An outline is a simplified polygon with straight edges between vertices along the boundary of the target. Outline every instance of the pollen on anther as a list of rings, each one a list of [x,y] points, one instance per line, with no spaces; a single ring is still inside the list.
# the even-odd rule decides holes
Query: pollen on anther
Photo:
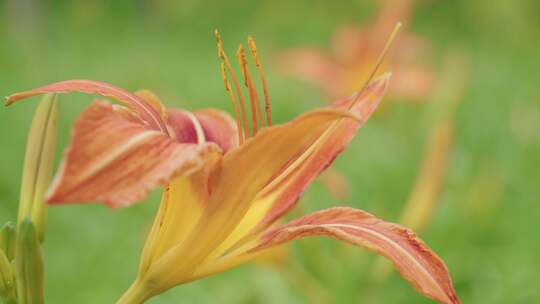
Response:
[[[241,114],[241,120],[243,124],[243,131],[246,137],[248,133],[248,125],[244,98],[237,78],[233,68],[224,50],[221,38],[218,31],[216,29],[214,33],[216,39],[218,50],[218,55],[224,64],[230,75],[233,83],[235,87],[237,93],[240,106]]]

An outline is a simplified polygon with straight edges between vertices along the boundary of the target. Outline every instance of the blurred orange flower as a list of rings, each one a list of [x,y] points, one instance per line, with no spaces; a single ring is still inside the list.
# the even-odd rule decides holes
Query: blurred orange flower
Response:
[[[322,89],[325,94],[332,98],[336,98],[350,94],[367,80],[372,69],[386,41],[386,34],[390,33],[397,21],[409,25],[414,4],[414,0],[403,0],[391,1],[381,1],[382,6],[376,19],[370,24],[363,27],[356,25],[347,25],[337,29],[331,40],[331,48],[330,52],[311,47],[307,47],[289,50],[284,52],[279,56],[280,66],[288,74],[310,82]],[[390,51],[386,65],[392,67],[393,79],[392,84],[389,89],[389,96],[390,100],[424,101],[433,81],[432,71],[426,61],[430,53],[427,41],[421,37],[410,33],[402,34],[396,39],[397,51]]]

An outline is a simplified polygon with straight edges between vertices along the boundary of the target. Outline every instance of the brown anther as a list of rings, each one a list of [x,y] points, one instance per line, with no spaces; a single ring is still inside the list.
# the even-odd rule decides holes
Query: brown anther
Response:
[[[216,29],[214,33],[217,43],[218,51],[218,55],[225,65],[231,77],[237,92],[239,102],[241,111],[241,115],[243,124],[244,135],[247,136],[248,134],[248,125],[245,105],[244,98],[238,80],[231,64],[224,50],[221,38],[220,37],[219,33]]]

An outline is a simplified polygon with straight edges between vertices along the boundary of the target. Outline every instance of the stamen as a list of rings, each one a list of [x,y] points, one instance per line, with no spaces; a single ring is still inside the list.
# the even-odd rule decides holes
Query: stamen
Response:
[[[376,62],[376,63],[370,75],[366,81],[361,89],[357,94],[353,102],[349,105],[349,110],[352,108],[368,85],[372,81],[384,59],[386,56],[389,49],[402,26],[402,22],[398,22],[395,26],[386,43]]]
[[[267,125],[270,126],[272,125],[271,111],[267,85],[263,69],[259,59],[256,45],[252,37],[248,35],[248,44],[260,78],[262,83],[263,89],[263,93],[265,101],[265,108],[267,121]]]
[[[238,136],[239,145],[243,144],[244,140],[244,135],[240,119],[240,116],[237,102],[234,94],[231,89],[230,83],[227,77],[227,75],[224,62],[220,64],[221,74],[224,82],[225,88],[229,95],[234,108],[236,124],[237,124]]]
[[[245,55],[244,48],[242,44],[240,44],[236,55],[239,62],[241,66],[241,71],[244,78],[244,82],[249,91],[250,102],[252,117],[252,137],[256,134],[258,130],[258,125],[264,126],[262,119],[263,118],[258,95],[251,78],[249,72],[247,64],[247,60]]]
[[[218,55],[225,65],[226,68],[228,69],[237,92],[241,110],[243,126],[244,126],[244,135],[247,136],[248,134],[248,125],[244,100],[238,80],[231,64],[223,48],[222,40],[221,39],[217,28],[214,33],[217,42],[218,50]]]

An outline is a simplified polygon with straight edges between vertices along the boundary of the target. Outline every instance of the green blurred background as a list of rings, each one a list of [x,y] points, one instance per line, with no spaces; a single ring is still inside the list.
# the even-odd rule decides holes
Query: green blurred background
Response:
[[[438,207],[429,227],[419,234],[446,262],[452,274],[457,292],[464,303],[540,303],[540,242],[538,238],[540,183],[540,1],[426,0],[418,3],[409,29],[432,40],[434,53],[433,64],[437,71],[447,50],[458,48],[469,56],[470,75],[456,118],[456,137]],[[305,110],[325,104],[325,98],[316,88],[281,74],[273,61],[279,50],[307,45],[326,47],[333,31],[342,24],[367,22],[376,12],[375,1],[215,1],[68,1],[0,0],[0,94],[4,95],[59,80],[78,78],[102,80],[133,90],[145,87],[155,92],[171,107],[193,108],[212,106],[230,110],[229,100],[223,89],[212,31],[219,27],[229,52],[250,33],[256,38],[268,76],[275,120],[282,122]],[[150,301],[154,303],[428,303],[396,274],[385,280],[377,279],[372,270],[375,255],[329,240],[311,239],[295,243],[291,248],[287,272],[272,266],[246,266],[177,288]],[[95,204],[50,208],[48,236],[44,246],[46,263],[46,298],[48,303],[111,303],[117,299],[134,278],[145,232],[158,206],[159,194],[157,190],[146,202],[128,209],[114,210]],[[335,164],[350,180],[353,194],[346,204],[369,211],[387,220],[397,221],[415,179],[426,139],[425,108],[422,104],[393,103],[366,125]],[[0,110],[1,143],[0,166],[0,222],[15,219],[26,137],[37,99]],[[61,99],[61,145],[65,148],[73,119],[93,98],[73,93]],[[299,213],[340,204],[316,181],[303,197]]]

